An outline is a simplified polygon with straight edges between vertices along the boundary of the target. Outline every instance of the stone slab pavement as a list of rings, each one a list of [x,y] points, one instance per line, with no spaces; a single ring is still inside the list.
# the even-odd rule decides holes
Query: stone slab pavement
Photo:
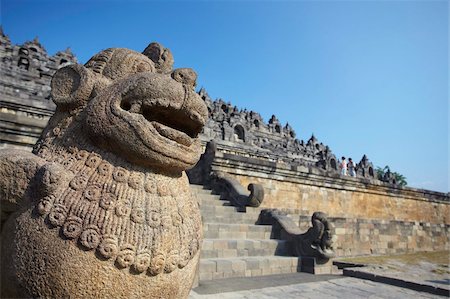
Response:
[[[398,271],[378,271],[372,267],[365,267],[359,268],[344,269],[343,274],[347,276],[370,280],[375,282],[379,282],[396,286],[407,288],[414,290],[450,297],[450,280],[449,278],[437,280],[427,279],[428,277],[417,279],[412,278],[411,275],[400,275]]]
[[[350,277],[335,275],[315,275],[304,273],[292,273],[294,274],[273,275],[260,277],[246,278],[235,278],[218,280],[205,282],[201,282],[199,287],[192,290],[188,299],[211,299],[215,298],[226,299],[285,299],[302,298],[313,299],[342,298],[402,298],[446,298],[441,296],[371,281]]]
[[[402,279],[419,284],[442,288],[450,290],[450,270],[448,265],[444,268],[438,268],[436,264],[427,262],[419,262],[418,264],[410,265],[396,261],[392,261],[383,265],[369,265],[359,268],[355,268],[355,270],[367,272],[376,275]]]

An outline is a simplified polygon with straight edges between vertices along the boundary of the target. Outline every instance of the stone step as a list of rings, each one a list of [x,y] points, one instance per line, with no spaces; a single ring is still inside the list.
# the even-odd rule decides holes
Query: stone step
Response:
[[[288,244],[286,240],[266,239],[259,240],[255,239],[204,239],[203,242],[201,252],[201,258],[231,258],[235,257],[258,256],[288,255]]]
[[[209,199],[201,199],[197,198],[197,202],[199,203],[200,207],[203,206],[232,206],[229,201],[222,200],[218,199],[213,200]]]
[[[206,209],[214,209],[207,206],[219,206],[230,207],[229,210],[232,211],[238,211],[231,202],[225,198],[221,198],[221,195],[211,193],[211,190],[202,189],[201,192],[197,192],[194,194],[197,198],[198,204],[199,202],[200,207],[206,206]],[[259,214],[262,208],[255,208],[247,207],[247,213],[252,214],[252,213],[260,215]],[[207,211],[210,212],[215,212],[222,213],[227,210],[217,209],[213,211]],[[194,186],[199,186],[198,184]]]
[[[270,239],[272,230],[272,226],[268,225],[237,224],[223,223],[217,223],[203,223],[204,238],[211,239],[232,239],[230,238],[239,239]]]
[[[191,184],[190,185],[191,190],[195,191],[198,190],[209,190],[204,188],[206,187],[202,186],[204,185]]]
[[[300,263],[298,257],[277,256],[257,256],[253,257],[225,258],[208,258],[200,260],[199,279],[201,281],[224,278],[237,277],[250,277],[275,274],[281,274],[299,272],[300,270]]]
[[[202,194],[196,194],[197,201],[200,205],[201,206],[232,206],[230,202],[226,200],[222,200],[220,199],[220,195]]]
[[[236,214],[244,214],[249,216],[250,217],[258,217],[260,213],[260,209],[247,208],[247,212],[238,212],[235,206],[228,206],[206,205],[201,205],[200,208],[201,211],[207,213],[226,216]]]
[[[256,224],[258,218],[258,214],[254,215],[255,214],[240,213],[236,211],[229,211],[226,213],[220,214],[222,213],[212,213],[208,211],[201,209],[202,219],[203,223],[215,223],[238,224]]]
[[[201,193],[197,193],[196,196],[198,200],[213,201],[220,201],[220,195],[211,194]]]
[[[195,191],[192,193],[197,194],[203,194],[208,195],[212,194],[215,195],[212,190],[204,189],[199,190],[201,189]]]
[[[190,185],[191,189],[191,192],[195,194],[212,194],[212,190],[210,189],[205,189],[203,186],[199,185]]]
[[[249,277],[276,274],[294,273],[299,271],[299,258],[286,256],[288,252],[288,243],[283,240],[270,239],[272,230],[272,226],[255,225],[260,213],[261,208],[248,208],[246,213],[239,212],[226,200],[221,200],[219,195],[212,194],[212,192],[199,185],[191,185],[191,189],[197,198],[200,208],[203,222],[204,236],[201,252],[199,275],[200,280],[208,280],[235,277]]]

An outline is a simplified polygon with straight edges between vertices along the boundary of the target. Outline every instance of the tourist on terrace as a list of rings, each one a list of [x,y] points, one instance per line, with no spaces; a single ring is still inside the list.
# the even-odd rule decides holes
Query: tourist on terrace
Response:
[[[341,171],[341,175],[347,175],[347,165],[346,158],[343,156],[341,159],[340,167]]]
[[[347,166],[349,173],[349,175],[353,177],[356,177],[355,165],[353,161],[352,162],[352,158],[349,158],[349,163],[348,161]]]

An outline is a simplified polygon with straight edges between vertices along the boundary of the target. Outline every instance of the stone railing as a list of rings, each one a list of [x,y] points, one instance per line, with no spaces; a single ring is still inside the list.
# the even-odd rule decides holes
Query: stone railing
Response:
[[[264,190],[262,186],[258,184],[249,184],[246,191],[238,181],[233,178],[222,173],[218,172],[211,175],[211,181],[210,185],[213,190],[221,195],[228,200],[235,206],[237,207],[238,211],[245,212],[247,207],[259,207],[264,199]],[[247,191],[250,191],[250,195]]]

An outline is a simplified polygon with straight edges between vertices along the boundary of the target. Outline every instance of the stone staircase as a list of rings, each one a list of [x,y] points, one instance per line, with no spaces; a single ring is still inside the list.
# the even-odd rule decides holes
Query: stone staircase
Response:
[[[191,185],[191,189],[197,196],[201,211],[203,223],[204,237],[201,253],[199,276],[200,281],[234,277],[250,277],[266,275],[299,272],[300,267],[298,257],[287,256],[288,248],[285,240],[271,239],[272,226],[260,225],[255,225],[261,209],[257,208],[248,208],[246,213],[238,212],[228,201],[220,199],[220,195],[214,195],[211,190],[204,189],[202,185]]]

